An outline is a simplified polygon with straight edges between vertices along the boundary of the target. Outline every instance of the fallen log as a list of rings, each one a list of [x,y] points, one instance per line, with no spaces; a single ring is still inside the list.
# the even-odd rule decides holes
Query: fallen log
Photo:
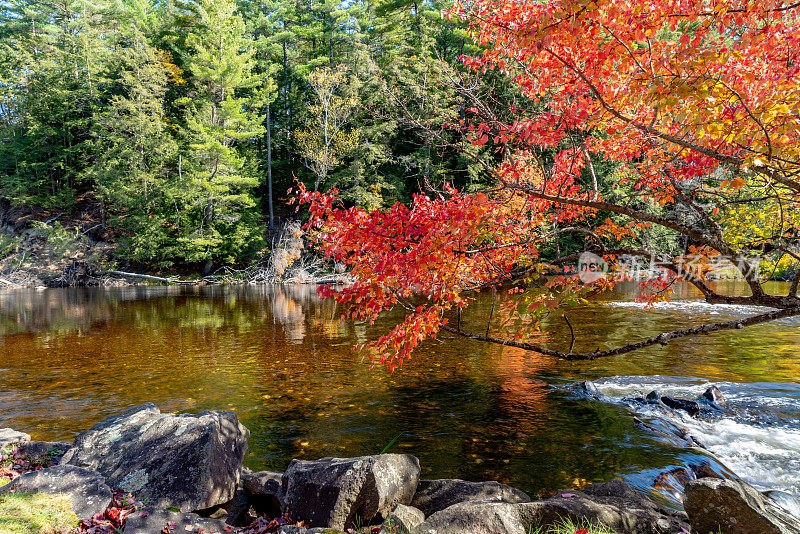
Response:
[[[173,278],[167,278],[149,275],[112,270],[107,273],[119,276],[140,278],[150,280],[168,283],[175,283],[178,281]]]

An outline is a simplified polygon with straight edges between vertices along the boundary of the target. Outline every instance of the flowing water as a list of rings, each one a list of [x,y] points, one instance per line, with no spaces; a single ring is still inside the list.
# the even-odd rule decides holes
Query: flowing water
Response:
[[[385,332],[399,317],[390,315],[373,325],[341,323],[335,303],[319,300],[311,286],[260,286],[256,287],[138,287],[107,289],[12,290],[0,292],[0,425],[25,431],[39,439],[68,440],[104,417],[150,400],[169,412],[233,409],[252,432],[246,464],[255,469],[283,470],[290,459],[376,454],[397,438],[390,450],[419,456],[425,477],[454,477],[472,480],[496,479],[543,497],[561,489],[622,477],[673,506],[680,506],[681,468],[701,463],[714,472],[740,476],[763,490],[772,490],[787,510],[798,504],[800,483],[800,320],[796,319],[690,339],[620,357],[593,362],[569,363],[515,349],[445,337],[423,344],[409,363],[394,373],[366,364],[351,347]],[[747,308],[703,305],[689,288],[680,288],[673,302],[648,308],[634,302],[626,288],[568,312],[577,336],[576,351],[609,347],[684,326],[746,316]],[[730,400],[729,411],[694,418],[628,400],[652,390],[682,398],[696,398],[710,384],[716,384]],[[678,448],[634,421],[634,414],[645,422],[681,426],[697,437],[709,450]],[[569,328],[560,316],[546,321],[544,343],[563,350],[570,345]],[[484,293],[462,320],[476,330],[483,331],[494,298]],[[600,402],[579,394],[575,382],[595,379],[602,395]]]

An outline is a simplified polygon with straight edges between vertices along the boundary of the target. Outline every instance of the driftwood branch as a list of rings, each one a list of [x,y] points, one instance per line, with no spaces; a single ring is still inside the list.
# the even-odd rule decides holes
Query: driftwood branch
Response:
[[[168,283],[175,283],[177,279],[171,278],[167,278],[149,275],[134,273],[112,270],[108,273],[118,276],[138,278]]]
[[[594,360],[600,358],[625,354],[651,346],[656,345],[666,346],[670,340],[711,333],[719,331],[740,329],[750,326],[773,321],[778,319],[796,316],[800,315],[800,307],[795,307],[771,311],[739,320],[717,323],[713,323],[690,328],[666,332],[644,340],[608,350],[582,353],[563,352],[546,348],[542,346],[528,343],[501,339],[465,331],[446,325],[442,325],[442,329],[465,338],[518,348],[570,361],[581,360]]]

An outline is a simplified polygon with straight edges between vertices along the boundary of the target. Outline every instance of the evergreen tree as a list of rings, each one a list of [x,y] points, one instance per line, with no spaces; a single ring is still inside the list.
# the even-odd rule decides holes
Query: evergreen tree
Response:
[[[97,159],[94,166],[94,176],[113,216],[111,223],[131,231],[129,258],[140,261],[167,264],[181,253],[175,249],[175,239],[180,234],[182,194],[174,179],[174,164],[177,148],[166,121],[163,99],[167,88],[168,73],[158,51],[148,43],[141,24],[142,18],[138,16],[128,22],[129,34],[116,54],[119,65],[116,74],[120,92],[111,97],[109,104],[96,118],[96,141]]]
[[[258,241],[258,229],[255,225],[253,189],[258,185],[258,177],[245,169],[245,159],[237,148],[263,133],[264,116],[259,113],[268,92],[263,86],[265,76],[254,73],[254,49],[252,40],[246,37],[242,18],[236,12],[232,0],[202,0],[196,7],[198,22],[189,34],[186,43],[190,52],[186,60],[195,92],[189,104],[186,133],[189,142],[186,190],[193,216],[193,231],[180,239],[187,249],[187,261],[201,261],[220,260],[231,263],[244,249]],[[261,83],[262,88],[245,94],[245,90],[256,88]]]

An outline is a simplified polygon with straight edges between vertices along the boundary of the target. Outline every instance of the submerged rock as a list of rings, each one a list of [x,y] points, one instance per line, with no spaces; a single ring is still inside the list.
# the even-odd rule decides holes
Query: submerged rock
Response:
[[[798,522],[800,523],[800,499],[788,493],[778,490],[771,490],[764,493],[765,496],[782,509],[792,515],[798,518]]]
[[[101,475],[94,471],[84,468],[66,465],[61,465],[33,471],[21,475],[5,486],[0,489],[0,495],[11,493],[39,493],[52,495],[65,494],[72,503],[73,511],[78,518],[89,520],[93,515],[103,512],[111,503],[113,496],[111,490]]]
[[[410,504],[418,485],[420,469],[418,459],[410,455],[398,454],[381,454],[381,455],[351,458],[325,458],[315,461],[293,460],[282,477],[282,486],[286,509],[294,520],[303,522],[312,527],[327,527],[341,529],[352,527],[357,516],[362,523],[368,523],[379,514],[384,517],[399,504]]]
[[[670,444],[681,447],[693,447],[706,448],[705,445],[685,429],[679,427],[667,420],[663,419],[657,419],[650,422],[646,422],[634,416],[633,423],[636,427],[649,432],[655,435]]]
[[[95,470],[102,474],[110,486],[134,493],[137,498],[159,508],[177,507],[184,512],[207,509],[230,501],[235,493],[249,432],[238,420],[234,412],[205,411],[196,415],[184,414],[162,414],[154,404],[148,403],[108,418],[77,436],[72,447],[61,460],[61,464],[75,465]]]
[[[792,531],[788,530],[776,516],[774,509],[769,509],[764,498],[758,491],[746,484],[735,480],[711,478],[702,478],[686,484],[685,491],[684,505],[694,532],[717,532],[743,534],[785,534],[789,532],[800,532],[800,528]]]
[[[435,480],[421,480],[411,503],[414,507],[420,509],[427,517],[457,503],[478,501],[485,502],[499,502],[512,503],[530,502],[530,498],[527,494],[515,488],[494,481],[488,482],[470,482],[457,479],[439,479]]]
[[[659,404],[661,400],[661,397],[657,391],[650,391],[645,398],[646,402],[650,404]]]
[[[584,381],[580,383],[581,390],[587,395],[596,399],[600,398],[601,394],[597,387],[595,383],[591,381]]]

